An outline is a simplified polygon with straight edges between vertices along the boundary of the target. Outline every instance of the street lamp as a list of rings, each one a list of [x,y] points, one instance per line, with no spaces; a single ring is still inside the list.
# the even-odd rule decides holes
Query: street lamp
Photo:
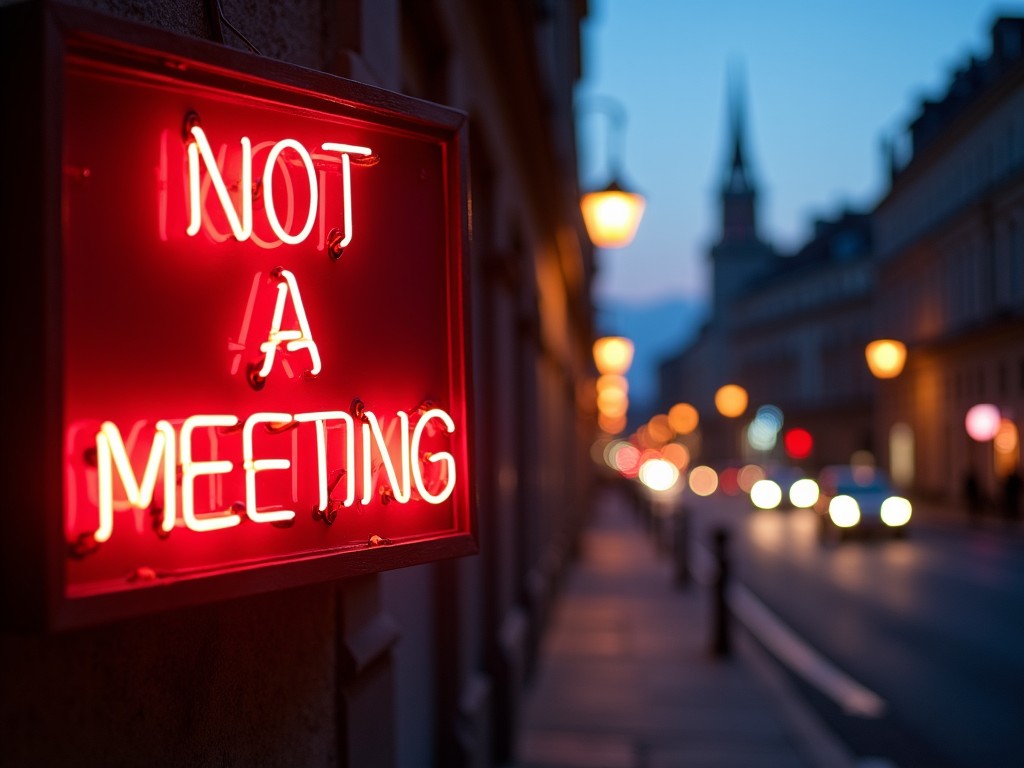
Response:
[[[699,414],[695,407],[688,403],[676,403],[669,411],[668,415],[669,423],[678,435],[687,435],[693,432],[697,427],[699,423]]]
[[[715,405],[720,414],[728,418],[735,418],[741,416],[746,410],[748,403],[748,394],[743,387],[733,384],[727,384],[718,389],[714,397]]]
[[[735,421],[740,416],[746,411],[748,404],[748,392],[742,387],[735,384],[726,384],[717,390],[714,397],[715,406],[719,413],[728,419],[730,424],[728,428],[729,433],[728,438],[731,444],[730,451],[739,451],[739,438]]]
[[[865,349],[865,355],[867,363],[871,372],[876,378],[883,379],[895,378],[900,374],[904,366],[907,353],[905,344],[899,341],[891,339],[881,339],[870,342]]]
[[[645,197],[628,189],[621,181],[621,170],[626,114],[620,103],[609,97],[589,97],[585,105],[601,110],[610,117],[611,123],[608,143],[609,165],[611,180],[605,188],[584,194],[581,201],[581,209],[588,235],[592,243],[599,248],[621,248],[632,242],[645,209]]]
[[[628,382],[624,376],[632,362],[634,349],[632,341],[624,337],[603,337],[596,340],[593,345],[593,353],[596,367],[601,374],[596,383],[599,427],[607,434],[616,434],[622,432],[627,426],[626,414],[628,410]]]
[[[632,362],[634,351],[634,344],[629,338],[618,336],[610,336],[597,339],[593,345],[593,353],[596,366],[601,375],[613,375],[624,376]]]

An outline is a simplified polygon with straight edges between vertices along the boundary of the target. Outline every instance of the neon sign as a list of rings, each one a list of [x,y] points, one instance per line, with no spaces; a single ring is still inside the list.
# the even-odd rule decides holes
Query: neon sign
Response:
[[[60,398],[47,406],[60,415],[61,523],[30,528],[57,557],[43,577],[53,581],[49,623],[65,627],[476,552],[471,493],[469,386],[465,331],[466,260],[465,118],[460,113],[269,61],[253,73],[251,58],[213,46],[60,7],[61,122],[52,150],[62,157],[59,275],[47,300],[59,303]]]

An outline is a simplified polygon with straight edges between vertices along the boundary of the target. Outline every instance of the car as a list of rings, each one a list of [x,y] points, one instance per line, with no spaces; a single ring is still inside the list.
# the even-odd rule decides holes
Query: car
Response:
[[[849,538],[854,535],[881,534],[900,539],[906,535],[912,514],[912,505],[907,499],[897,494],[884,471],[876,467],[864,465],[826,466],[819,475],[819,497],[815,506],[820,522],[820,538],[824,541]]]

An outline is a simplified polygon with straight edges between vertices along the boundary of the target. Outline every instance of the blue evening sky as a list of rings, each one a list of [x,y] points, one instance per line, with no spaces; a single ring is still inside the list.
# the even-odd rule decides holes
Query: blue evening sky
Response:
[[[598,94],[614,98],[627,112],[624,163],[627,180],[648,197],[648,210],[634,243],[625,249],[601,252],[597,297],[640,300],[705,295],[705,250],[717,233],[716,189],[725,161],[727,71],[732,68],[742,71],[747,108],[748,150],[762,194],[760,209],[763,236],[783,249],[802,243],[814,216],[837,212],[843,205],[872,206],[884,188],[880,143],[884,134],[898,131],[915,113],[921,96],[938,96],[952,72],[972,54],[987,55],[989,26],[999,10],[1024,15],[1024,3],[995,3],[983,0],[590,0],[590,14],[584,25],[583,77],[577,95]],[[607,182],[606,142],[610,122],[602,111],[582,109],[581,178],[587,189]]]
[[[759,220],[762,236],[784,252],[804,242],[814,217],[834,215],[845,206],[871,208],[885,190],[881,144],[884,136],[898,133],[915,114],[921,97],[939,97],[953,72],[972,55],[988,55],[990,24],[999,13],[1024,15],[1024,3],[983,0],[590,0],[590,14],[583,28],[583,77],[576,93],[581,105],[579,160],[583,187],[589,189],[608,183],[607,145],[610,121],[604,111],[584,106],[589,94],[611,97],[626,109],[624,180],[647,196],[647,210],[635,241],[625,249],[599,251],[595,293],[602,332],[679,335],[679,329],[615,329],[615,307],[707,299],[707,250],[718,234],[717,190],[726,160],[728,72],[741,72],[746,106],[748,156],[760,189]],[[637,347],[664,349],[666,339],[640,339]]]

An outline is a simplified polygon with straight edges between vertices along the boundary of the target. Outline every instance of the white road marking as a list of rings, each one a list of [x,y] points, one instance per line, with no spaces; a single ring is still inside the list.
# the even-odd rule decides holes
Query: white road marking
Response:
[[[762,644],[779,659],[838,704],[847,714],[865,718],[877,718],[883,715],[887,706],[884,700],[843,672],[812,648],[747,589],[739,584],[734,584],[729,588],[728,601],[732,612]]]

